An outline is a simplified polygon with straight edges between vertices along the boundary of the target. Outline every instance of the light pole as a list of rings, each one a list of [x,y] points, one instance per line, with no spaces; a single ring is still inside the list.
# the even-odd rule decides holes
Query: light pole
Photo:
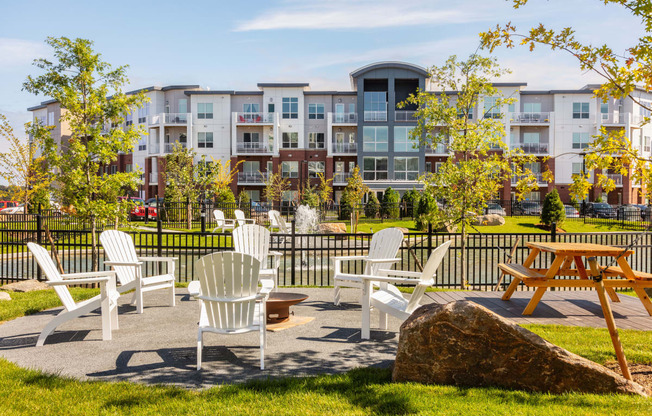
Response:
[[[582,152],[578,155],[582,156],[582,177],[584,180],[586,170],[585,163],[585,159],[586,153]],[[587,197],[584,197],[582,203],[582,215],[585,216],[586,214],[586,200],[588,196],[587,194]]]

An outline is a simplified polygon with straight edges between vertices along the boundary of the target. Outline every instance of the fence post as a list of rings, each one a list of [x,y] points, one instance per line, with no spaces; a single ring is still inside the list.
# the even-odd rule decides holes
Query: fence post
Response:
[[[201,206],[201,212],[200,216],[201,224],[201,233],[205,233],[206,231],[206,221],[205,202],[203,198],[202,197]]]
[[[41,203],[39,203],[37,212],[36,217],[36,226],[37,230],[36,234],[37,244],[42,245],[42,218]],[[37,270],[37,280],[40,281],[42,280],[42,274],[41,267],[36,266]],[[25,206],[25,210],[22,218],[26,218],[27,212],[27,206]]]
[[[157,219],[157,256],[161,257],[162,255],[162,221],[161,219]]]
[[[552,222],[551,227],[551,238],[552,242],[556,242],[557,238],[556,239],[557,235],[556,228],[557,230],[557,224],[556,222]]]
[[[427,243],[428,257],[429,258],[432,252],[432,224],[430,223],[428,223],[428,239]]]
[[[296,272],[295,265],[296,261],[295,257],[296,251],[296,223],[294,218],[291,224],[291,285],[295,286],[295,280]]]

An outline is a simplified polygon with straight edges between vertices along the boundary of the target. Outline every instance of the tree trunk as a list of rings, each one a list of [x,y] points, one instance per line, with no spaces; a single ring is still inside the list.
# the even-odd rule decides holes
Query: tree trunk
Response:
[[[461,246],[460,244],[461,250],[461,289],[466,290],[468,285],[467,280],[466,254],[466,237],[467,239],[466,230],[466,226],[465,221],[462,221],[461,226]]]
[[[190,202],[188,202],[187,205],[187,229],[190,231],[192,228],[192,206]]]
[[[91,233],[92,255],[92,271],[99,271],[99,254],[97,244],[97,237],[96,220],[93,215],[90,220],[91,220]]]

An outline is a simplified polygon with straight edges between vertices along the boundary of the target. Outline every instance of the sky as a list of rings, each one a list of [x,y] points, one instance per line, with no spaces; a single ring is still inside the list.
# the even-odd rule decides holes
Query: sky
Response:
[[[349,72],[375,61],[404,61],[427,67],[441,64],[452,54],[465,57],[478,50],[480,32],[510,21],[523,31],[542,22],[553,28],[574,27],[579,40],[595,44],[607,43],[617,51],[633,45],[642,32],[640,21],[618,6],[605,6],[601,0],[531,0],[527,6],[514,11],[511,0],[331,0],[327,1],[285,0],[249,1],[193,0],[183,2],[162,0],[114,1],[79,0],[39,1],[0,0],[0,113],[6,114],[18,134],[30,117],[25,108],[38,104],[45,99],[20,90],[27,75],[39,75],[38,69],[32,65],[33,59],[52,55],[44,41],[48,36],[90,39],[106,61],[115,66],[129,65],[127,90],[155,85],[196,84],[216,90],[255,90],[258,82],[309,82],[313,90],[351,90]],[[531,90],[575,88],[601,80],[594,75],[580,72],[575,60],[567,54],[540,49],[532,53],[525,47],[494,52],[501,65],[514,71],[500,81],[525,81]]]

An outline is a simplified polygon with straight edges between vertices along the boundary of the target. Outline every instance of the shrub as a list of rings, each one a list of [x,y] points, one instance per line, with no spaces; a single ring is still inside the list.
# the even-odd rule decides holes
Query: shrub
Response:
[[[349,221],[351,218],[351,214],[352,208],[348,200],[349,198],[348,192],[346,188],[345,188],[340,199],[340,203],[338,219],[342,221]]]
[[[421,195],[415,188],[404,193],[401,199],[401,204],[405,206],[405,212],[404,216],[406,216],[414,218],[416,215],[416,211]]]
[[[307,205],[311,208],[318,208],[320,203],[319,196],[316,191],[315,187],[310,185],[309,181],[304,188],[301,196],[300,203],[302,205]]]
[[[234,204],[236,203],[236,199],[234,194],[233,193],[230,188],[224,188],[226,189],[221,189],[216,192],[215,197],[215,203],[217,207],[221,204]]]
[[[375,192],[371,192],[367,195],[369,195],[368,200],[364,208],[364,213],[367,218],[375,218],[379,212],[380,206],[379,200],[376,196]]]
[[[400,217],[400,208],[399,204],[400,200],[399,194],[390,187],[385,190],[380,208],[380,213],[381,217],[395,219]]]
[[[238,196],[238,200],[240,208],[247,207],[249,206],[251,201],[248,193],[245,192],[241,190]]]
[[[545,197],[542,209],[541,218],[542,223],[549,226],[554,222],[561,224],[565,219],[565,209],[563,204],[556,189],[552,189],[554,190],[550,192]]]
[[[430,193],[424,192],[426,193],[421,194],[416,210],[416,228],[422,231],[427,230],[428,224],[432,213],[437,210],[437,206],[436,201]]]

